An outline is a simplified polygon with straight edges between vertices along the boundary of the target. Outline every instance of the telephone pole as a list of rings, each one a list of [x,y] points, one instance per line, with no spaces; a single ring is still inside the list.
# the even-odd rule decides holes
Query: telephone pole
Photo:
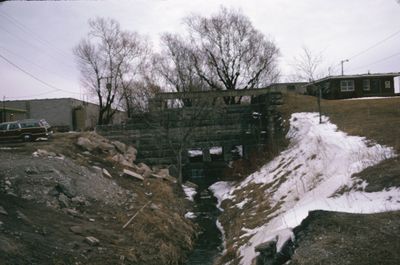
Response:
[[[349,59],[344,59],[346,60],[341,60],[341,74],[343,77],[344,73],[344,69],[343,65],[345,62],[349,62]]]

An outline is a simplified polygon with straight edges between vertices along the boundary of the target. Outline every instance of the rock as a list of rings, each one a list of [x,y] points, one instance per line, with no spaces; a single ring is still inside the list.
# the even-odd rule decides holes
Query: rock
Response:
[[[151,204],[150,205],[150,209],[154,211],[159,210],[160,210],[160,207],[157,205],[153,203]]]
[[[21,212],[22,211],[17,210],[16,213],[17,214],[17,218],[22,220],[23,221],[28,224],[32,224],[32,222],[26,215]]]
[[[125,159],[129,162],[132,163],[136,160],[137,151],[134,147],[130,146],[129,146],[126,151],[124,155]]]
[[[74,209],[69,208],[65,210],[67,214],[68,214],[72,216],[77,217],[80,215],[78,211],[75,209]]]
[[[112,154],[116,153],[115,150],[116,150],[114,145],[111,144],[103,141],[101,141],[97,143],[97,148],[101,150],[104,153],[108,153]]]
[[[69,206],[69,200],[67,196],[62,193],[61,193],[58,198],[59,203],[61,208],[68,208]]]
[[[0,227],[4,224],[1,220],[0,222]]]
[[[58,192],[64,194],[68,197],[70,198],[75,197],[77,193],[75,189],[68,183],[61,182],[57,184],[55,188]]]
[[[89,218],[90,223],[91,222],[95,222],[95,219],[91,218]]]
[[[102,170],[103,175],[109,178],[112,178],[112,176],[104,167]]]
[[[92,236],[89,236],[85,238],[85,242],[92,246],[96,246],[99,245],[100,241],[96,238]]]
[[[8,180],[5,181],[5,186],[11,187],[12,183]]]
[[[4,215],[8,215],[8,212],[2,207],[4,206],[0,206],[0,214]]]
[[[149,176],[157,179],[163,179],[163,177],[154,173]]]
[[[82,226],[76,225],[78,226],[73,226],[68,229],[75,234],[79,235],[83,235],[85,231],[85,230]]]
[[[34,175],[39,173],[39,171],[34,167],[28,167],[25,169],[25,173],[29,175]]]
[[[80,205],[88,205],[88,203],[90,202],[86,201],[85,197],[81,196],[75,196],[77,197],[73,197],[71,200],[72,203]]]
[[[130,170],[124,169],[123,172],[126,176],[127,175],[131,176],[135,178],[143,181],[145,179],[142,176]]]
[[[126,160],[124,156],[120,154],[115,154],[117,155],[114,155],[111,159],[116,162],[123,166],[131,167],[133,166],[132,162],[130,162],[127,160]]]
[[[40,149],[39,149],[32,154],[34,158],[35,157],[48,157],[49,155],[49,154],[46,150]]]
[[[113,144],[117,150],[119,152],[123,154],[126,152],[127,148],[125,144],[121,142],[117,141],[112,141],[111,144]]]
[[[138,173],[140,173],[142,175],[146,178],[150,176],[152,173],[152,169],[151,171],[150,167],[143,163],[140,163],[136,166],[138,166]]]
[[[167,168],[161,168],[163,169],[159,169],[156,173],[158,175],[164,178],[168,176],[170,176],[169,173],[169,169]]]
[[[76,144],[82,148],[90,152],[94,150],[95,150],[96,146],[92,141],[85,137],[79,137]]]
[[[187,180],[184,184],[184,186],[191,187],[189,188],[197,189],[198,187],[198,185],[192,182],[188,181]]]
[[[176,183],[177,181],[177,179],[173,177],[168,175],[168,176],[163,177],[163,179],[169,181],[173,183]]]

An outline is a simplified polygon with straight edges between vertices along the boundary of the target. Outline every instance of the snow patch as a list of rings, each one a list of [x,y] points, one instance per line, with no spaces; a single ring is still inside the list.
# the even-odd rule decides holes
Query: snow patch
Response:
[[[222,211],[221,204],[223,200],[230,199],[232,198],[232,194],[231,196],[230,193],[233,184],[231,182],[221,181],[222,182],[217,182],[210,186],[209,189],[209,190],[213,192],[215,198],[216,196],[217,200],[217,208]]]
[[[279,209],[269,215],[270,221],[254,229],[242,229],[246,233],[240,237],[251,236],[247,243],[239,248],[241,259],[240,264],[249,265],[256,256],[254,249],[257,245],[272,240],[277,240],[277,251],[279,251],[286,241],[293,237],[292,229],[300,224],[302,220],[308,216],[308,212],[314,210],[324,210],[354,213],[373,213],[400,209],[400,189],[394,188],[379,192],[369,193],[361,191],[351,191],[337,197],[331,197],[342,187],[352,187],[357,180],[351,178],[352,175],[395,155],[392,148],[370,143],[364,137],[350,136],[338,130],[336,125],[330,123],[327,117],[323,117],[323,123],[319,125],[319,117],[317,113],[294,113],[290,120],[290,129],[287,136],[290,140],[290,147],[269,163],[237,185],[221,182],[214,184],[213,191],[218,200],[218,206],[225,199],[233,199],[234,191],[242,189],[251,183],[266,184],[265,195],[272,207],[280,204]],[[363,183],[364,188],[367,183]]]
[[[187,219],[192,219],[196,218],[196,215],[192,212],[188,212],[183,216]]]
[[[191,201],[194,201],[194,197],[197,193],[196,189],[194,188],[183,185],[182,186],[183,190],[186,196],[186,200],[187,199]]]

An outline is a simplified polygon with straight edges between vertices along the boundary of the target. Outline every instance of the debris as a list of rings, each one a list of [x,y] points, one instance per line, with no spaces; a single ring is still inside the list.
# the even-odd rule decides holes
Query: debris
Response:
[[[100,241],[96,238],[92,236],[89,236],[85,238],[85,242],[92,246],[96,246],[99,245]]]
[[[64,211],[66,211],[66,213],[72,216],[77,217],[79,216],[79,212],[75,209],[68,208]]]
[[[130,146],[127,149],[126,153],[124,155],[125,158],[128,162],[133,163],[136,159],[137,151],[134,147]]]
[[[149,201],[143,206],[130,218],[127,223],[126,222],[122,228],[123,229],[125,229],[132,221],[147,205],[151,203],[151,201]]]
[[[112,176],[104,167],[102,170],[103,175],[104,175],[111,179],[112,177]]]
[[[19,219],[20,219],[26,223],[31,224],[32,224],[32,222],[26,215],[21,212],[22,211],[17,210],[16,212],[18,220]]]
[[[68,208],[69,206],[69,200],[67,196],[62,193],[60,194],[59,195],[58,200],[61,208]]]
[[[68,229],[75,234],[80,235],[82,235],[85,231],[82,226],[76,225],[78,226],[73,226]]]
[[[125,174],[133,177],[143,181],[144,179],[142,176],[130,170],[124,169],[123,172]]]
[[[152,173],[152,169],[151,171],[150,167],[143,163],[140,163],[136,166],[138,166],[138,173],[140,173],[142,175],[146,178],[150,176]]]
[[[28,167],[25,169],[25,173],[29,175],[34,175],[39,173],[39,171],[34,167]]]
[[[77,192],[76,191],[69,183],[63,182],[59,182],[56,186],[55,188],[58,192],[63,194],[67,196],[68,198],[72,198],[76,196]]]
[[[90,223],[91,222],[95,222],[95,219],[91,218],[89,218]]]
[[[116,147],[117,151],[119,151],[121,153],[125,153],[127,149],[126,145],[124,143],[117,141],[112,141],[111,143]]]
[[[77,141],[77,145],[90,152],[94,150],[96,146],[95,145],[95,144],[91,142],[92,141],[85,137],[79,137]]]
[[[7,215],[8,215],[8,212],[2,207],[4,206],[0,206],[0,214]]]

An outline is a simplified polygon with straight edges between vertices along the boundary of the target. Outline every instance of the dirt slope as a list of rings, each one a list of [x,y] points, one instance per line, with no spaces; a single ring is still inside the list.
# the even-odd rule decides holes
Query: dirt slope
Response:
[[[184,217],[188,204],[173,178],[153,178],[139,170],[136,164],[129,169],[145,175],[143,181],[121,174],[125,167],[110,158],[112,154],[107,151],[96,149],[89,152],[76,144],[81,134],[59,134],[52,141],[22,144],[18,143],[0,147],[0,264],[158,264],[179,264],[191,248],[194,234],[193,224]],[[123,225],[137,213],[137,215],[124,230]],[[103,169],[107,170],[111,177],[105,175]],[[34,154],[38,149],[45,150]]]

